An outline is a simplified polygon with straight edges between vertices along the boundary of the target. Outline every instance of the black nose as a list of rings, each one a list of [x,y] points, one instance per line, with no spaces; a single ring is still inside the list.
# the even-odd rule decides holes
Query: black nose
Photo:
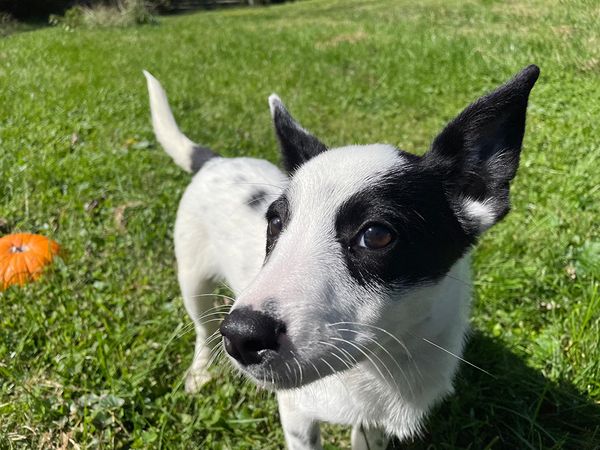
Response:
[[[220,331],[223,337],[224,345],[226,350],[231,356],[244,365],[256,364],[261,362],[265,353],[264,350],[270,350],[277,351],[279,347],[279,336],[285,332],[285,325],[280,321],[262,312],[252,310],[248,308],[240,308],[231,312],[223,321],[220,327]]]

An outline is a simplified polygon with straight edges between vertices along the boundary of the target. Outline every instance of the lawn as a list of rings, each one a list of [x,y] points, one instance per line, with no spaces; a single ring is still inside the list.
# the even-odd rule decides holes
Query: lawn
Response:
[[[408,449],[600,449],[600,7],[596,1],[371,1],[325,0],[298,2],[275,7],[235,9],[159,19],[159,24],[125,29],[69,30],[54,27],[14,34],[0,40],[0,234],[16,231],[40,232],[60,242],[65,252],[52,271],[38,283],[0,293],[0,449],[47,448],[278,449],[283,442],[273,395],[259,391],[221,366],[212,381],[193,397],[183,393],[182,377],[192,358],[193,339],[176,283],[172,231],[178,200],[189,179],[156,144],[152,133],[142,68],[150,71],[164,83],[181,127],[190,137],[228,156],[251,155],[278,161],[266,98],[272,92],[278,92],[297,118],[330,145],[387,142],[417,153],[424,153],[437,131],[465,105],[530,63],[539,64],[543,73],[532,93],[520,172],[512,187],[513,212],[482,239],[475,254],[473,331],[466,358],[493,375],[463,365],[456,381],[456,394],[433,411],[423,435],[407,445]],[[327,426],[324,435],[326,449],[347,448],[349,430]]]

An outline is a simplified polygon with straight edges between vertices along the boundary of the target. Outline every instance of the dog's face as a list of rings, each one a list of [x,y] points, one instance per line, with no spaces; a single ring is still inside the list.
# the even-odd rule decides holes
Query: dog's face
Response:
[[[365,359],[380,342],[398,337],[429,317],[432,306],[427,292],[446,276],[451,268],[472,246],[482,232],[505,216],[509,208],[509,183],[516,173],[524,130],[528,95],[539,74],[536,67],[529,67],[508,83],[470,106],[447,126],[434,142],[430,151],[421,157],[406,153],[387,145],[350,146],[329,150],[293,120],[277,97],[271,97],[270,104],[285,166],[291,176],[290,184],[267,211],[266,256],[262,271],[237,300],[221,328],[226,350],[242,370],[260,383],[277,389],[301,386],[335,372],[347,369]],[[395,328],[389,331],[390,316]]]

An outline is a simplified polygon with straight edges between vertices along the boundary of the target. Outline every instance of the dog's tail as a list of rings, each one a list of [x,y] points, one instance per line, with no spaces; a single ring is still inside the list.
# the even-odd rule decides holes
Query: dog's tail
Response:
[[[175,163],[188,172],[193,173],[197,172],[207,161],[218,155],[211,150],[195,143],[183,134],[179,129],[171,111],[166,94],[158,80],[148,72],[144,70],[143,72],[146,78],[150,101],[150,107],[154,132],[157,139],[167,153],[171,156]]]

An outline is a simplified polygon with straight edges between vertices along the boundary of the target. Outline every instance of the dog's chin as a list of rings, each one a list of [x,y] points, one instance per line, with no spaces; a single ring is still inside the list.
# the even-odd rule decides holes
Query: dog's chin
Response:
[[[256,384],[262,388],[271,391],[289,390],[301,388],[319,380],[348,369],[348,367],[336,367],[330,364],[325,365],[310,361],[301,363],[296,360],[286,361],[280,358],[270,358],[259,364],[254,364],[243,366],[236,361],[230,358],[234,366],[247,377]]]

